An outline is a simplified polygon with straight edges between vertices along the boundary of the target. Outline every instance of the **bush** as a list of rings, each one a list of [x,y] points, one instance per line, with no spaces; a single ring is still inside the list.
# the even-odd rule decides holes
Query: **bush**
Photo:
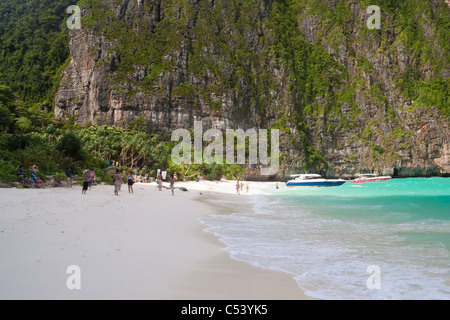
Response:
[[[35,131],[33,126],[32,121],[25,117],[20,117],[17,119],[16,126],[16,132],[29,133]]]
[[[106,160],[104,159],[89,155],[88,153],[87,155],[86,166],[92,168],[97,168],[104,169],[108,167],[108,164]]]
[[[17,179],[16,170],[17,170],[16,166],[9,162],[0,159],[0,181],[17,181]]]
[[[12,152],[19,150],[23,150],[31,144],[31,137],[28,135],[14,135],[10,134],[8,135],[4,135],[2,138],[2,149],[5,149]]]
[[[245,172],[245,169],[242,167],[238,165],[224,165],[223,170],[223,175],[229,180],[235,179],[242,176]]]
[[[65,156],[73,158],[75,160],[79,160],[84,161],[86,157],[85,151],[83,150],[81,140],[76,134],[70,131],[66,131],[60,139],[56,146],[56,149],[64,154]]]
[[[112,177],[111,175],[107,174],[105,170],[93,167],[95,168],[93,168],[95,171],[97,179],[98,178],[100,178],[100,182],[103,182],[109,184],[113,184]]]
[[[65,173],[61,172],[57,172],[54,174],[54,178],[57,178],[63,181],[66,181],[67,175],[66,177]]]
[[[10,112],[7,108],[0,105],[0,132],[2,131],[6,131],[9,127],[12,121]]]

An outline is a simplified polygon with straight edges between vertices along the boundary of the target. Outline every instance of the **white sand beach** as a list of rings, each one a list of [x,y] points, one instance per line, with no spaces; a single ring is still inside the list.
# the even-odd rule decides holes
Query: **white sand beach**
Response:
[[[103,185],[93,187],[86,195],[81,195],[81,187],[38,189],[0,189],[0,299],[114,299],[209,300],[275,300],[308,299],[292,278],[287,274],[262,269],[243,262],[231,259],[228,253],[222,250],[224,246],[214,235],[203,231],[206,227],[198,219],[212,214],[225,213],[223,208],[218,208],[200,200],[219,195],[245,203],[254,193],[261,192],[257,184],[252,182],[249,194],[235,195],[234,182],[201,182],[177,183],[177,187],[185,186],[190,191],[184,192],[177,189],[173,197],[168,189],[159,192],[153,184],[135,183],[133,195],[128,193],[127,186],[123,185],[119,196],[114,196],[114,187]],[[67,268],[73,265],[78,266],[80,271],[80,289],[69,290],[67,280],[74,275],[67,273]]]

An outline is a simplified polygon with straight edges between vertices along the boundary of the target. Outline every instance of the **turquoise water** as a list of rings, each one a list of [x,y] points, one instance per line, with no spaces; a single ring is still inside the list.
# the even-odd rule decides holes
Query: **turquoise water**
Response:
[[[359,184],[347,183],[340,187],[324,188],[287,188],[283,186],[277,190],[271,188],[266,195],[252,196],[252,210],[245,209],[229,215],[215,215],[203,222],[227,245],[227,249],[233,258],[245,261],[261,267],[289,273],[310,296],[326,299],[450,299],[450,179],[438,178],[410,178]],[[368,280],[374,274],[367,270],[371,265],[380,269],[379,288],[368,287]]]
[[[301,190],[285,188],[277,194],[285,200],[300,205],[302,209],[311,210],[318,214],[322,214],[345,220],[395,224],[414,222],[422,222],[432,224],[450,220],[450,179],[436,178],[423,179],[418,178],[414,179],[394,179],[387,181],[359,184],[348,182],[343,187],[329,188],[310,188]]]

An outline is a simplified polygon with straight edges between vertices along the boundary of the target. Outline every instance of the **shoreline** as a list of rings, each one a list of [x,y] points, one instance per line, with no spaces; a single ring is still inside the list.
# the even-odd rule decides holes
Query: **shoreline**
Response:
[[[157,191],[154,184],[134,184],[134,194],[128,194],[126,185],[122,185],[122,190],[119,197],[113,195],[113,186],[96,186],[85,195],[81,195],[81,188],[17,189],[2,189],[0,195],[3,205],[0,211],[0,239],[3,245],[0,251],[0,268],[3,272],[0,281],[0,299],[151,299],[166,300],[293,300],[314,299],[305,295],[290,275],[256,267],[248,263],[233,259],[224,249],[223,243],[214,235],[204,231],[207,227],[198,220],[225,211],[202,200],[218,195],[230,197],[236,190],[227,188],[233,184],[202,182],[198,183],[192,182],[177,182],[177,187],[186,186],[189,192],[175,191],[175,196],[171,196],[170,190]],[[67,266],[76,265],[81,269],[81,290],[69,290],[67,286],[71,274],[67,273]]]
[[[210,227],[201,221],[208,216],[196,218],[201,224],[201,232],[220,249],[220,254],[210,260],[207,264],[208,268],[204,270],[197,270],[210,273],[209,287],[215,285],[210,283],[218,280],[214,273],[226,275],[227,280],[223,282],[227,287],[228,292],[233,291],[233,299],[242,300],[316,300],[316,299],[305,295],[304,291],[299,288],[292,275],[279,271],[272,270],[252,265],[251,263],[233,258],[226,249],[226,245],[214,233],[207,231]],[[200,197],[196,200],[216,209],[215,215],[226,215],[232,213],[230,206],[221,205],[217,206],[209,202],[212,198],[223,198],[225,194],[212,192],[206,197]],[[227,201],[235,203],[237,199],[234,194],[226,194]],[[228,299],[221,294],[216,293],[212,299]],[[239,286],[235,287],[236,280],[239,282]],[[210,296],[205,299],[211,299]]]
[[[0,180],[0,189],[10,189],[14,188],[21,189],[32,189],[30,184],[26,185],[25,186],[16,181],[6,181]],[[435,175],[411,176],[391,176],[391,179],[413,179],[442,178],[450,178],[450,174],[444,173],[445,174]],[[251,183],[286,183],[289,179],[287,176],[285,179],[269,180],[265,180],[263,179],[257,180],[250,177],[247,179],[244,178],[240,181],[245,181]],[[53,180],[48,180],[41,186],[37,185],[36,188],[37,189],[64,188],[64,185],[57,185],[57,183]],[[352,178],[343,178],[336,176],[324,177],[327,179],[341,179],[350,182],[358,177],[360,175],[353,175]],[[201,180],[201,182],[213,183],[230,182],[235,183],[236,180],[226,180],[223,179],[219,180]],[[72,186],[82,186],[81,178],[78,180],[72,180]],[[198,182],[190,181],[185,182],[179,181],[176,183],[184,183],[193,184]],[[97,185],[108,186],[112,186],[103,182],[102,182]],[[155,183],[155,181],[147,183],[138,183],[140,184],[149,185]],[[168,181],[163,182],[168,185]],[[63,184],[66,182],[62,181]]]

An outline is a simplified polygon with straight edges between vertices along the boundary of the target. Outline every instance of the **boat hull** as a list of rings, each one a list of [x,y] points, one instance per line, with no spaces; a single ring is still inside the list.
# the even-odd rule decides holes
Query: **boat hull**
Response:
[[[376,178],[366,178],[356,179],[351,182],[356,183],[364,183],[371,182],[384,181],[389,180],[392,178],[390,177],[378,177]]]
[[[287,187],[331,187],[344,185],[343,184],[347,181],[343,180],[329,180],[327,181],[288,181],[286,184]]]

